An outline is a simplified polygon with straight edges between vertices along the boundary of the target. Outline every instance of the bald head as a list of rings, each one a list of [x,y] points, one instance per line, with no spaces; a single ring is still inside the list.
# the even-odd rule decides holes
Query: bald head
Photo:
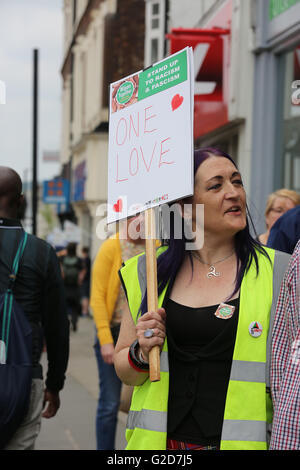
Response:
[[[17,216],[18,210],[22,202],[22,182],[20,176],[13,169],[4,166],[0,166],[0,216],[5,217],[9,217],[14,218]]]

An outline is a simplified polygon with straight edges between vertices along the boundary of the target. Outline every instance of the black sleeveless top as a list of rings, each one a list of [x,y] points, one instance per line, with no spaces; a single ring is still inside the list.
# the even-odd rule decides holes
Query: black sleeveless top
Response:
[[[218,445],[220,442],[227,389],[229,380],[237,327],[239,308],[239,298],[225,303],[235,306],[233,317],[226,319],[217,318],[214,314],[219,305],[197,308],[193,308],[181,305],[168,298],[165,305],[167,316],[166,324],[168,341],[170,380],[168,408],[168,438],[184,441],[201,445]]]

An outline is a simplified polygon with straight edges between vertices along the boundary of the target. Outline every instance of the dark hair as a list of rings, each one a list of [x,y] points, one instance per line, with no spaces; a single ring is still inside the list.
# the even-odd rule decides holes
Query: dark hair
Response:
[[[182,238],[174,237],[174,213],[171,214],[169,238],[162,243],[169,248],[159,255],[157,261],[158,295],[162,293],[168,283],[172,285],[179,269],[182,264],[186,252],[185,247],[186,242],[191,241],[186,238],[184,229],[182,232]],[[250,267],[253,260],[255,261],[257,274],[258,276],[259,270],[258,259],[256,250],[270,259],[266,251],[259,242],[251,236],[249,226],[249,219],[255,232],[254,225],[247,206],[246,207],[247,212],[246,221],[246,227],[235,235],[235,252],[239,262],[237,268],[236,280],[234,290],[231,296],[233,296],[240,288],[243,277]],[[237,166],[233,159],[226,153],[216,148],[207,147],[209,148],[198,149],[194,151],[194,178],[200,165],[211,156],[224,157],[230,160],[237,169]],[[144,314],[147,310],[147,291],[142,300],[139,313]],[[182,216],[182,224],[184,224],[184,220]],[[190,256],[191,264],[193,258]]]
[[[1,209],[7,210],[11,212],[11,218],[19,218],[19,213],[20,207],[24,201],[22,197],[22,181],[19,175],[16,171],[11,168],[3,166],[0,166],[0,203]],[[14,215],[13,212],[17,212]]]
[[[67,248],[67,252],[68,256],[76,256],[76,252],[77,244],[73,242],[69,242],[71,243],[68,243]]]

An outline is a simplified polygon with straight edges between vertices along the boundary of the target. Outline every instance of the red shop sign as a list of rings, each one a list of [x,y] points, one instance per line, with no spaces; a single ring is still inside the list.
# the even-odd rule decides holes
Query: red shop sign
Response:
[[[228,84],[227,69],[225,61],[225,55],[224,38],[230,34],[230,30],[218,28],[208,29],[186,29],[178,28],[172,30],[167,37],[170,41],[170,53],[172,54],[188,46],[192,47],[194,52],[195,83],[194,118],[194,138],[196,139],[228,123],[228,105],[227,94]]]

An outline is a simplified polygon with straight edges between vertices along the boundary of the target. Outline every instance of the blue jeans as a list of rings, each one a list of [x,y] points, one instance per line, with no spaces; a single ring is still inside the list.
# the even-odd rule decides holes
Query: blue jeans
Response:
[[[120,403],[121,387],[122,383],[118,377],[115,371],[114,365],[110,365],[104,362],[101,354],[99,340],[96,338],[94,347],[97,361],[99,377],[99,386],[100,390],[96,418],[96,428],[97,450],[115,450],[115,437],[117,424],[118,412]]]

